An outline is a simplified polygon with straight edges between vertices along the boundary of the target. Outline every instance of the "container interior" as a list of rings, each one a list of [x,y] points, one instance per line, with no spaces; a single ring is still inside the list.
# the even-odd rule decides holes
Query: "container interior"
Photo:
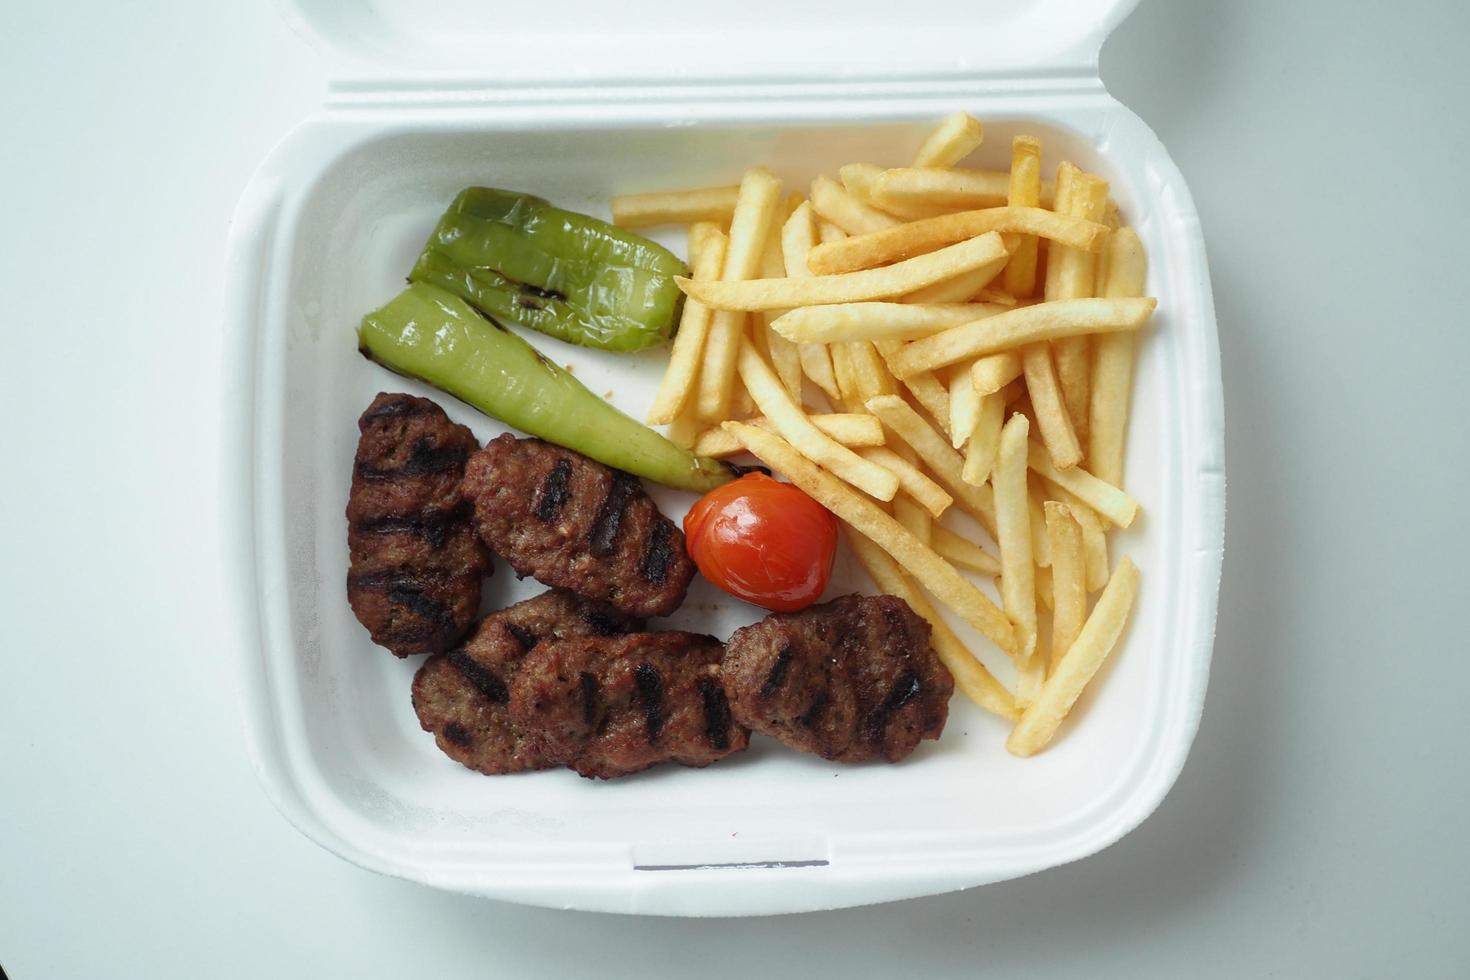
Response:
[[[260,487],[258,548],[272,619],[267,655],[276,729],[296,788],[321,819],[360,850],[419,867],[481,868],[491,877],[498,862],[520,858],[550,864],[598,859],[621,869],[758,862],[831,863],[868,849],[897,853],[926,841],[963,840],[966,847],[992,853],[1073,835],[1126,804],[1144,771],[1178,735],[1167,706],[1185,667],[1177,590],[1196,542],[1180,500],[1181,468],[1189,456],[1180,421],[1185,392],[1177,277],[1161,270],[1176,258],[1179,229],[1161,219],[1146,167],[1102,158],[1096,141],[1060,125],[1025,124],[980,109],[987,126],[985,146],[966,165],[1005,167],[1011,135],[1022,130],[1041,136],[1048,170],[1064,157],[1109,177],[1125,220],[1137,226],[1151,252],[1150,288],[1161,310],[1139,345],[1126,485],[1145,507],[1133,529],[1112,535],[1113,558],[1128,552],[1144,571],[1140,601],[1121,646],[1048,751],[1032,759],[1014,759],[1003,749],[1008,726],[955,695],[945,735],[900,765],[838,766],[755,736],[750,751],[700,771],[671,765],[612,782],[592,782],[565,770],[486,778],[447,759],[419,726],[409,700],[416,659],[400,661],[374,646],[345,603],[345,518],[357,417],[376,392],[403,390],[432,397],[483,441],[505,429],[464,405],[370,363],[357,353],[354,332],[361,315],[393,296],[441,210],[465,185],[482,184],[534,192],[568,208],[604,216],[612,193],[735,182],[744,166],[764,162],[798,191],[816,174],[855,160],[902,166],[926,132],[928,122],[849,125],[662,127],[507,132],[403,124],[353,141],[294,187],[275,245],[286,285],[265,326],[257,390],[280,393],[278,428],[257,449],[275,474]],[[620,355],[584,350],[533,334],[530,341],[629,415],[642,419],[665,362],[665,352]],[[727,635],[762,614],[697,579],[682,610],[656,625]],[[498,564],[484,591],[487,610],[536,594],[543,588]],[[874,587],[843,552],[828,597]],[[1003,657],[952,617],[951,622],[999,677],[1012,677]],[[693,498],[659,489],[654,493],[668,515],[679,520]],[[678,230],[652,236],[684,255]]]

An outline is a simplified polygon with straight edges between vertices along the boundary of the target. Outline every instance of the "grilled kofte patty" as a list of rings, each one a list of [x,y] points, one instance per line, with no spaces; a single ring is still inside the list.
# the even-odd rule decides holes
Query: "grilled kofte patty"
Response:
[[[347,584],[349,604],[374,641],[398,656],[440,652],[453,646],[473,621],[478,606],[482,580],[490,568],[489,557],[470,527],[470,506],[461,499],[460,486],[467,460],[478,446],[469,428],[452,423],[435,402],[409,395],[380,393],[359,419],[360,432],[347,511],[350,566]]]
[[[601,638],[582,638],[538,645],[523,661],[510,690],[510,716],[524,731],[535,731],[540,748],[548,758],[566,764],[585,777],[607,778],[629,774],[668,760],[701,767],[748,746],[749,731],[733,721],[721,680],[721,644],[713,637],[670,631]]]
[[[424,730],[433,733],[440,749],[459,763],[486,774],[501,774],[546,768],[555,765],[538,750],[534,740],[511,721],[507,709],[510,687],[526,654],[540,643],[585,636],[610,636],[642,628],[641,621],[627,617],[604,604],[588,602],[564,590],[555,589],[484,617],[463,648],[428,658],[415,675],[412,691],[413,705]]]
[[[657,509],[637,478],[607,467],[581,455],[536,439],[519,439],[505,433],[472,457],[465,472],[464,494],[473,504],[475,526],[485,544],[519,574],[611,604],[628,615],[667,616],[681,604],[695,568],[686,554],[683,533]]]
[[[753,730],[770,735],[790,747],[844,763],[880,758],[895,763],[911,753],[922,738],[938,738],[944,727],[954,679],[930,647],[930,626],[899,597],[849,595],[795,614],[778,614],[736,631],[728,643],[722,671],[735,719]]]

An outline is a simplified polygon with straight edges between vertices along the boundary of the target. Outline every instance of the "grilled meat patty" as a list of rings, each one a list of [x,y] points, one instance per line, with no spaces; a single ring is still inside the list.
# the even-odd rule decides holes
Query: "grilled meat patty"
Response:
[[[359,419],[360,432],[347,510],[350,563],[347,585],[349,604],[374,641],[398,656],[445,651],[454,645],[475,619],[483,577],[490,571],[490,559],[470,525],[471,507],[461,497],[460,486],[467,460],[479,448],[469,428],[453,423],[433,401],[404,394],[380,393]]]
[[[954,679],[930,647],[930,626],[899,597],[848,595],[794,614],[776,614],[736,631],[728,643],[722,671],[735,719],[755,731],[770,735],[790,747],[844,763],[880,758],[895,763],[911,753],[922,738],[938,739],[945,724]]]
[[[491,441],[470,459],[464,478],[464,496],[473,502],[474,524],[484,543],[522,576],[529,575],[548,585],[566,588],[588,598],[604,601],[631,616],[668,616],[682,603],[695,567],[686,554],[683,533],[659,511],[637,478],[607,467],[577,453],[534,439],[518,439],[507,433]]]
[[[580,638],[538,645],[524,660],[510,688],[510,716],[524,731],[536,733],[538,745],[547,758],[564,763],[585,777],[609,778],[633,773],[668,760],[699,768],[748,746],[749,732],[733,720],[721,680],[721,644],[713,637],[672,631],[603,638]]]
[[[588,602],[564,590],[554,589],[484,617],[462,648],[430,657],[415,674],[412,691],[413,704],[423,729],[434,734],[438,747],[451,758],[472,769],[491,775],[547,768],[553,765],[539,750],[535,740],[513,723],[508,713],[509,688],[526,654],[540,643],[585,636],[611,636],[642,628],[642,622],[624,615],[603,604]]]

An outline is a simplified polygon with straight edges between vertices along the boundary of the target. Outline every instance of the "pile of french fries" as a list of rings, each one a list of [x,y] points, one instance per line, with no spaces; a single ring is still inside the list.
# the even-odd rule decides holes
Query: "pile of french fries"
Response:
[[[808,196],[784,195],[781,181],[762,166],[747,170],[738,186],[623,196],[612,200],[613,221],[625,227],[688,223],[690,277],[679,281],[687,296],[669,365],[648,416],[680,444],[713,457],[749,452],[841,518],[853,552],[881,590],[902,597],[933,626],[933,645],[963,692],[981,707],[1013,722],[1007,749],[1028,757],[1046,746],[1120,637],[1137,593],[1140,572],[1126,555],[1110,566],[1106,530],[1134,522],[1140,505],[1121,489],[1135,339],[1157,304],[1144,296],[1146,261],[1139,236],[1120,222],[1105,179],[1062,161],[1053,180],[1042,180],[1040,140],[1015,136],[1009,173],[958,168],[981,143],[984,129],[968,114],[955,113],[930,133],[907,168],[854,163],[812,180]],[[949,628],[929,596],[997,645],[1015,667],[1014,689],[1003,685]],[[996,551],[939,521],[954,511],[971,517],[994,541]],[[975,585],[975,577],[997,577],[1000,607]]]

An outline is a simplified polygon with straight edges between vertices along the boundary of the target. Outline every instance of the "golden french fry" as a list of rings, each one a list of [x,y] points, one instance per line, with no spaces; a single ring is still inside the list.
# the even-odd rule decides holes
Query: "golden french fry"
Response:
[[[991,233],[884,267],[830,276],[737,281],[702,282],[676,276],[676,281],[687,294],[716,309],[754,311],[880,299],[905,294],[938,281],[983,267],[998,271],[1005,261],[1006,253],[1000,235]]]
[[[940,517],[953,502],[953,498],[940,486],[926,475],[917,465],[885,445],[875,445],[860,449],[859,454],[893,473],[898,478],[900,490],[922,506],[934,518]],[[881,434],[881,423],[874,415],[858,416],[879,425]]]
[[[1061,468],[1075,467],[1080,463],[1082,455],[1079,443],[1063,400],[1055,373],[1049,346],[1043,342],[1026,346],[1022,352],[1023,371],[1027,390],[1042,440],[1056,465]]]
[[[885,438],[880,421],[869,414],[835,413],[806,415],[815,427],[840,444],[850,448],[882,447]],[[738,441],[719,427],[712,427],[699,434],[692,444],[695,454],[717,458],[723,458],[740,453],[742,448]],[[749,420],[751,424],[774,431],[774,425],[763,415]]]
[[[875,301],[808,306],[791,310],[776,318],[772,325],[777,332],[792,341],[829,343],[888,339],[907,340],[924,337],[941,330],[1005,312],[1005,308],[995,304],[913,304]]]
[[[978,423],[981,407],[980,396],[973,386],[968,365],[956,365],[951,372],[949,383],[950,401],[950,434],[951,445],[958,450],[967,445]]]
[[[938,432],[922,419],[914,409],[899,396],[888,395],[870,399],[866,404],[867,409],[875,415],[922,459],[960,507],[978,520],[987,531],[994,533],[996,526],[995,502],[990,486],[971,486],[962,479],[963,459]]]
[[[992,231],[1046,237],[1089,252],[1098,251],[1109,232],[1104,225],[1040,208],[1003,206],[948,214],[901,224],[895,222],[880,230],[859,234],[814,248],[809,260],[812,273],[820,275],[839,273],[869,268],[921,254]]]
[[[712,310],[696,301],[686,300],[681,315],[680,324],[674,339],[669,362],[648,415],[649,424],[671,424],[684,410],[696,389],[701,360],[711,322]],[[698,223],[690,229],[691,250],[690,261],[695,279],[717,278],[722,271],[728,240],[714,224]],[[697,258],[694,253],[697,240],[700,246]]]
[[[837,403],[845,412],[865,412],[852,365],[851,351],[846,343],[837,343],[828,345],[838,395]]]
[[[956,566],[990,577],[999,577],[1001,570],[1000,561],[977,544],[952,531],[940,524],[934,523],[931,529],[931,546],[936,552]]]
[[[1081,335],[1058,339],[1052,346],[1060,390],[1080,446],[1088,445],[1091,376],[1090,337]],[[1046,296],[1048,300],[1076,299],[1095,295],[1095,256],[1073,248],[1062,246],[1053,249]],[[1075,217],[1100,223],[1106,213],[1108,183],[1095,175],[1078,172],[1073,177],[1066,204],[1069,213]]]
[[[866,203],[871,204],[871,191],[878,178],[885,172],[885,168],[873,164],[857,162],[844,165],[838,169],[838,177],[844,188],[851,194]]]
[[[921,505],[904,495],[899,493],[892,502],[893,516],[903,526],[919,541],[926,546],[931,546],[932,521],[929,514]]]
[[[976,424],[966,444],[962,478],[971,485],[982,486],[989,478],[998,452],[1000,435],[1004,419],[1004,399],[1000,391],[981,396],[980,408]]]
[[[798,351],[794,344],[771,330],[771,324],[780,314],[776,311],[767,311],[760,314],[758,323],[752,323],[753,333],[760,337],[760,345],[776,373],[795,401],[800,402],[802,394],[802,377]],[[786,275],[783,244],[784,222],[772,221],[761,260],[760,273],[762,277],[781,277]]]
[[[835,225],[851,236],[868,234],[897,226],[900,220],[863,202],[829,177],[822,175],[813,180],[810,191],[812,208],[821,218]],[[811,269],[814,274],[825,274],[815,266]]]
[[[1093,509],[1069,491],[1050,481],[1044,481],[1047,489],[1047,496],[1067,505],[1075,519],[1082,528],[1085,583],[1088,592],[1094,592],[1104,587],[1110,575],[1106,531],[1103,521]]]
[[[1005,172],[934,168],[896,168],[885,171],[874,183],[871,191],[874,202],[881,207],[897,206],[943,208],[953,210],[991,208],[1005,205],[1008,193],[1009,175]]]
[[[919,589],[914,586],[891,555],[866,536],[847,527],[846,536],[854,554],[882,592],[902,597],[916,613],[930,623],[932,631],[931,642],[936,653],[954,677],[956,687],[978,706],[1001,717],[1013,720],[1019,717],[1019,711],[1011,695],[957,637]]]
[[[739,191],[738,185],[683,190],[617,195],[611,199],[612,223],[623,228],[633,229],[665,224],[685,224],[703,221],[723,223],[729,221],[734,211]]]
[[[884,501],[891,500],[898,490],[898,478],[886,469],[864,459],[817,428],[789,395],[771,369],[750,345],[742,345],[738,365],[740,376],[757,405],[770,421],[773,428],[810,458],[848,482],[874,497]]]
[[[955,112],[946,117],[926,138],[916,154],[913,166],[918,168],[937,167],[953,167],[980,146],[983,140],[983,128],[978,120],[963,112]]]
[[[840,395],[833,369],[833,364],[828,346],[824,344],[800,344],[797,349],[803,372],[824,393],[834,406],[840,405]]]
[[[1029,458],[1031,468],[1047,480],[1069,491],[1099,514],[1120,527],[1128,528],[1139,511],[1139,503],[1123,491],[1103,481],[1080,467],[1062,470],[1056,467],[1044,447],[1033,442]]]
[[[786,276],[793,279],[810,276],[807,259],[817,240],[816,220],[809,202],[802,202],[794,210],[782,227],[782,249]],[[798,359],[802,372],[816,384],[833,403],[837,404],[839,396],[829,352],[823,344],[800,344],[797,349]]]
[[[997,273],[991,266],[985,266],[966,273],[948,278],[899,297],[901,303],[924,304],[963,304],[975,300]]]
[[[839,241],[847,237],[847,233],[840,227],[826,220],[817,219],[818,241],[824,243]]]
[[[1081,527],[1065,504],[1047,500],[1044,511],[1046,534],[1052,554],[1053,609],[1051,663],[1054,669],[1059,664],[1080,633],[1087,614],[1087,595]]]
[[[1095,675],[1120,638],[1135,600],[1140,578],[1137,568],[1126,555],[1121,560],[1078,636],[1045,683],[1038,697],[1024,712],[1007,740],[1007,749],[1015,755],[1029,756],[1044,748],[1051,740],[1088,683]]]
[[[762,166],[745,172],[733,216],[721,281],[748,280],[757,273],[769,230],[780,204],[781,182]],[[706,341],[697,399],[697,414],[703,419],[717,421],[729,416],[745,318],[737,313],[722,310],[713,316]]]
[[[850,487],[815,465],[779,436],[740,422],[725,422],[726,429],[733,432],[746,448],[860,533],[873,540],[940,601],[1009,655],[1015,655],[1017,638],[1009,620],[983,593],[872,501],[853,491]]]
[[[1001,561],[1001,593],[1006,614],[1029,637],[1023,649],[1023,656],[1033,653],[1037,629],[1037,619],[1035,607],[1033,540],[1030,528],[1026,460],[1029,426],[1025,416],[1014,414],[1003,425],[1000,446],[992,476],[996,514],[996,535]]]
[[[997,288],[993,284],[981,290],[974,297],[974,301],[978,303],[992,303],[1012,308],[1022,303],[1020,299]]]
[[[1051,568],[1037,568],[1035,572],[1035,585],[1038,599],[1050,612],[1055,610],[1052,580],[1053,574]]]
[[[896,382],[871,343],[866,341],[851,341],[844,345],[848,352],[848,360],[853,380],[860,402],[866,402],[869,398],[894,393],[898,390]]]
[[[1012,142],[1012,163],[1008,185],[1008,205],[1013,206],[1037,206],[1040,202],[1040,140],[1030,135],[1017,135]],[[1007,242],[1012,254],[1003,275],[1003,287],[1012,295],[1023,298],[1033,295],[1036,282],[1038,239],[1034,233],[1019,236],[1014,243]]]
[[[692,449],[696,444],[700,424],[695,416],[691,413],[687,404],[685,411],[678,416],[668,425],[665,434],[670,441],[684,449]]]
[[[1100,299],[1092,298],[1043,303],[1011,309],[979,321],[958,326],[909,343],[896,354],[890,368],[900,379],[918,371],[932,371],[966,359],[1015,349],[1033,343],[1084,333],[1101,333],[1139,329],[1148,319],[1158,302],[1151,298]],[[694,284],[700,291],[725,287],[723,283]]]
[[[1028,503],[1030,511],[1030,525],[1032,533],[1033,561],[1038,568],[1047,568],[1051,566],[1052,560],[1050,541],[1047,535],[1044,506],[1043,481],[1038,477],[1028,478]]]
[[[981,396],[999,392],[1022,375],[1023,368],[1020,355],[1015,351],[1007,351],[981,357],[972,364],[971,371],[972,384]]]
[[[1134,339],[1130,333],[1120,333],[1098,338],[1095,347],[1090,418],[1088,464],[1094,474],[1107,483],[1121,487],[1123,482],[1124,454],[1132,380]],[[1125,226],[1112,234],[1105,252],[1108,257],[1108,276],[1102,292],[1108,299],[1142,295],[1146,276],[1146,258],[1142,244],[1135,231]]]

